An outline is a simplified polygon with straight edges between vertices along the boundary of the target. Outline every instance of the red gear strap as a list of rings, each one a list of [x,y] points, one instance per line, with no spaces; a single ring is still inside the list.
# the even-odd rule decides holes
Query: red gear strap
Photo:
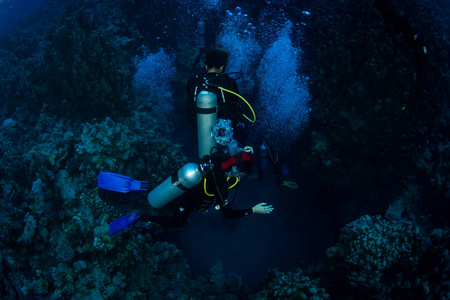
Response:
[[[245,152],[241,152],[231,157],[227,160],[226,161],[221,163],[221,166],[223,170],[225,170],[231,167],[241,161],[252,161],[253,163],[253,159],[252,157],[249,153]]]

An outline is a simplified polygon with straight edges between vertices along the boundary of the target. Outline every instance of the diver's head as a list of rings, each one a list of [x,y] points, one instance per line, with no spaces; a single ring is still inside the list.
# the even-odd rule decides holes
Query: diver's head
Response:
[[[233,166],[236,166],[239,171],[239,172],[246,173],[251,173],[253,164],[253,159],[250,153],[245,152],[241,152],[231,157],[225,161],[221,163],[222,169],[226,172],[232,170]]]
[[[215,72],[220,74],[221,73],[225,71],[225,68],[228,62],[229,54],[229,52],[223,49],[217,48],[211,48],[207,50],[206,51],[204,64],[205,62],[205,68],[206,68],[208,72]]]

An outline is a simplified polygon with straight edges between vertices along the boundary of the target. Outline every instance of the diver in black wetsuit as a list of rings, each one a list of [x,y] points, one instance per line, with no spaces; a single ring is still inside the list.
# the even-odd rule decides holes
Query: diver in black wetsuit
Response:
[[[232,121],[233,128],[235,128],[239,121],[241,108],[238,97],[230,93],[225,92],[214,86],[218,86],[239,94],[238,86],[235,79],[224,73],[228,60],[229,55],[227,51],[217,48],[211,48],[206,51],[205,58],[205,73],[191,76],[188,81],[187,85],[188,103],[187,107],[189,120],[192,125],[196,125],[197,119],[197,114],[196,105],[197,95],[203,90],[208,89],[216,94],[219,107],[218,115],[217,119],[228,119]]]
[[[229,186],[233,187],[239,183],[239,178],[250,172],[253,164],[253,160],[250,154],[246,152],[241,152],[234,156],[229,157],[225,160],[223,155],[212,154],[212,157],[206,157],[202,160],[208,161],[212,168],[204,179],[198,184],[162,209],[159,216],[142,215],[142,220],[156,223],[168,228],[182,228],[187,222],[190,214],[197,211],[205,211],[214,203],[216,209],[221,211],[224,216],[228,219],[240,218],[254,213],[261,214],[270,214],[273,210],[273,206],[266,203],[259,203],[251,208],[240,210],[232,210],[228,195]]]
[[[404,39],[409,43],[415,53],[417,74],[417,78],[416,89],[414,93],[411,93],[409,106],[415,107],[417,111],[421,111],[420,105],[423,105],[420,95],[425,91],[427,83],[426,66],[427,47],[423,38],[409,23],[396,12],[389,8],[390,0],[374,0],[373,6],[383,17],[387,21],[400,31],[403,35]],[[403,109],[407,106],[405,102]]]
[[[263,178],[263,173],[267,168],[267,163],[269,162],[273,165],[274,171],[276,178],[276,185],[282,185],[283,181],[281,180],[282,172],[282,167],[279,158],[279,154],[277,150],[275,153],[273,158],[272,152],[276,150],[274,146],[272,151],[266,141],[263,141],[259,147],[258,152],[258,166],[257,179],[260,180]]]
[[[378,10],[385,19],[399,30],[401,31],[404,36],[406,40],[413,48],[416,54],[423,55],[427,53],[424,39],[419,34],[411,25],[396,12],[388,8],[391,0],[374,0],[373,7]]]

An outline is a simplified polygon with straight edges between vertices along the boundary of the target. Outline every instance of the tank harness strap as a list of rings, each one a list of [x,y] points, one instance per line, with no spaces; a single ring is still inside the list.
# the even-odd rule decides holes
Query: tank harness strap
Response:
[[[224,104],[226,101],[225,100],[224,91],[221,89],[220,89],[222,97]]]
[[[196,102],[197,96],[198,86],[196,86],[194,92],[194,102]]]
[[[201,108],[197,107],[197,114],[210,114],[218,112],[218,106],[214,107],[208,108]]]
[[[231,157],[227,160],[226,161],[221,163],[221,166],[223,170],[227,169],[239,162],[245,160],[253,160],[251,156],[251,155],[246,152],[241,152]]]
[[[172,174],[171,179],[172,184],[178,188],[184,191],[190,190],[187,187],[183,186],[181,182],[178,177],[178,170]]]

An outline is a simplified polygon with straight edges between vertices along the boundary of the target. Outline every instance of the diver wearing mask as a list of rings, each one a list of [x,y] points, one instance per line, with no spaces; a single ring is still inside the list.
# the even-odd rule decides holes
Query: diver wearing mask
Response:
[[[251,172],[251,168],[253,164],[253,158],[248,152],[241,152],[234,156],[228,157],[214,153],[211,157],[207,156],[203,158],[203,163],[207,163],[211,168],[201,182],[173,201],[161,210],[160,216],[143,216],[143,220],[158,224],[168,228],[181,228],[186,224],[191,213],[199,211],[205,211],[212,205],[223,214],[226,219],[233,219],[247,216],[253,213],[264,214],[270,214],[273,210],[273,206],[266,203],[259,203],[251,208],[240,210],[235,210],[231,209],[231,203],[228,197],[228,189],[235,187],[246,174]]]

